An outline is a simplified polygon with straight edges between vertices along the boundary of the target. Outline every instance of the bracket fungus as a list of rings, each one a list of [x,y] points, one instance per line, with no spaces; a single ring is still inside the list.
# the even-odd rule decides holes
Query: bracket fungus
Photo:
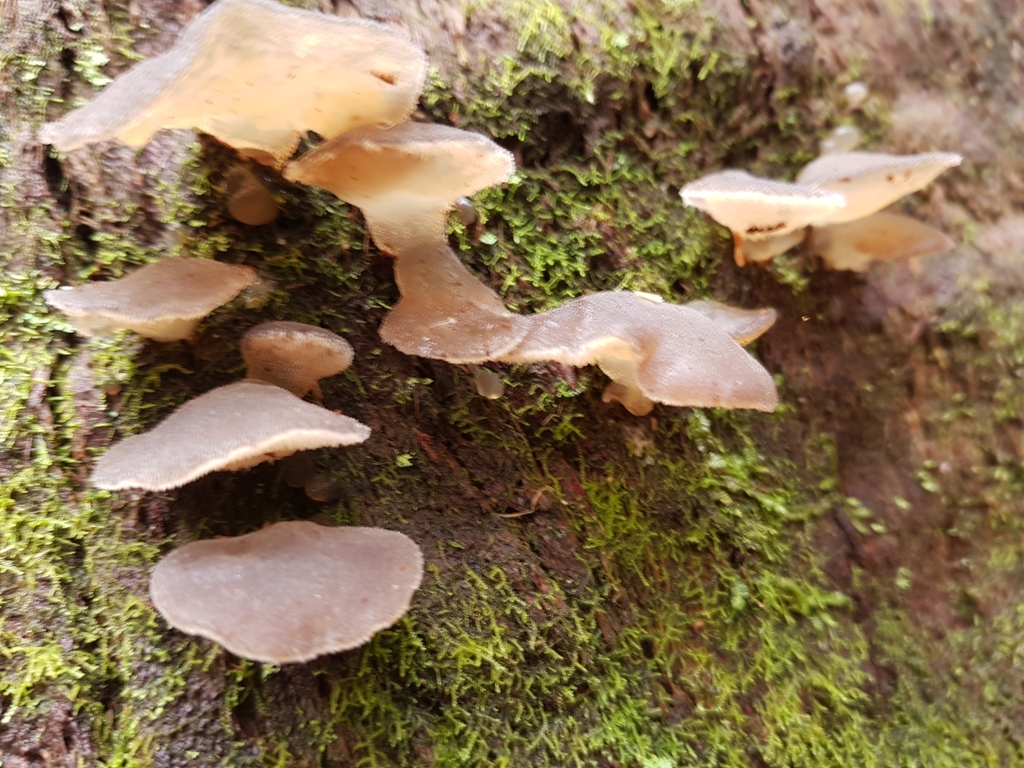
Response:
[[[527,332],[525,319],[507,309],[499,296],[469,271],[446,244],[422,244],[400,254],[394,261],[395,277],[402,297],[380,326],[381,339],[405,353],[457,363],[479,363],[499,359],[515,347]]]
[[[312,391],[317,399],[323,399],[318,380],[339,373],[350,367],[353,357],[352,347],[341,337],[325,329],[299,322],[274,321],[257,325],[244,334],[240,343],[241,354],[247,368],[248,378],[279,386],[300,398]]]
[[[180,340],[189,336],[203,317],[230,300],[257,279],[256,271],[249,267],[226,264],[208,259],[172,257],[146,265],[120,279],[74,287],[46,291],[44,295],[46,302],[68,315],[77,332],[85,336],[101,335],[127,329],[149,338],[163,342]]]
[[[739,170],[727,170],[708,175],[686,185],[679,192],[686,205],[700,208],[744,240],[757,241],[789,234],[841,209],[847,203],[841,194],[806,184],[795,184],[760,178]]]
[[[872,261],[893,261],[933,255],[954,248],[955,242],[942,232],[910,217],[885,212],[881,212],[845,223],[812,228],[809,246],[811,253],[820,257],[831,269],[864,272]]]
[[[409,122],[388,128],[368,128],[350,132],[329,141],[289,164],[283,173],[287,179],[321,187],[362,210],[370,233],[378,248],[393,255],[424,242],[444,242],[447,214],[460,198],[508,180],[516,168],[513,155],[485,136],[442,125]]]
[[[239,657],[273,663],[303,662],[322,655],[350,649],[366,643],[373,635],[397,622],[406,612],[423,576],[423,557],[418,545],[402,533],[374,528],[326,527],[307,521],[282,522],[240,537],[192,542],[170,553],[153,569],[149,590],[155,606],[169,624],[186,633],[211,638]]]
[[[139,63],[113,81],[92,102],[41,128],[39,139],[66,152],[90,143],[115,138],[133,147],[146,143],[156,131],[166,128],[194,128],[209,134],[237,149],[250,150],[255,158],[280,167],[295,150],[301,134],[309,129],[329,138],[362,126],[400,122],[412,113],[424,83],[428,65],[423,50],[402,34],[380,24],[286,7],[270,0],[218,0],[186,26],[174,46],[163,54]]]
[[[811,223],[818,224],[837,224],[859,219],[879,211],[902,197],[923,188],[945,170],[960,164],[962,160],[960,154],[939,152],[900,156],[881,153],[852,151],[822,155],[803,168],[797,175],[798,184],[816,186],[829,192],[842,194],[846,206],[820,216]]]
[[[370,436],[370,429],[356,420],[304,401],[281,388],[260,382],[241,381],[212,390],[182,406],[149,432],[127,438],[111,447],[97,462],[91,478],[94,487],[110,490],[131,488],[159,491],[180,487],[214,471],[243,469],[290,455],[300,450],[349,445],[364,441]]]
[[[597,293],[580,297],[560,307],[528,317],[529,332],[515,349],[501,358],[509,362],[532,362],[554,360],[573,366],[596,364],[614,381],[604,398],[618,400],[636,415],[646,415],[656,402],[677,406],[740,408],[773,411],[779,399],[772,376],[723,329],[700,311],[681,305],[650,301],[627,291]]]
[[[740,345],[749,344],[769,330],[777,320],[777,312],[771,308],[764,308],[749,310],[736,307],[712,300],[700,300],[687,303],[683,306],[698,312],[710,320]]]

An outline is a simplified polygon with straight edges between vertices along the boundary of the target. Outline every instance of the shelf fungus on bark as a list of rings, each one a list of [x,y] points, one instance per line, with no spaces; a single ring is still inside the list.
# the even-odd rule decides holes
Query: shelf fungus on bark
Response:
[[[166,128],[191,128],[203,131],[261,161],[280,167],[294,151],[303,132],[311,130],[329,138],[362,126],[400,122],[413,111],[424,84],[427,68],[425,52],[405,36],[381,24],[286,7],[270,0],[218,0],[185,27],[174,46],[163,54],[139,63],[118,77],[90,103],[41,128],[39,139],[66,152],[92,142],[116,138],[133,147],[146,143],[156,131]]]
[[[468,270],[447,245],[443,244],[422,244],[404,251],[395,258],[395,278],[401,294],[401,300],[385,318],[380,328],[380,338],[403,353],[463,364],[499,360],[519,343],[528,330],[525,318],[508,310],[498,295]]]
[[[400,254],[394,263],[402,299],[381,325],[381,339],[404,352],[455,363],[482,363],[490,360],[519,363],[555,360],[571,366],[598,365],[613,381],[604,398],[618,400],[637,416],[649,412],[655,402],[681,406],[748,408],[770,411],[777,405],[777,393],[771,375],[733,339],[732,334],[749,341],[772,325],[771,310],[740,318],[712,303],[695,308],[655,301],[627,291],[598,293],[578,298],[558,308],[526,317],[509,312],[498,297],[463,266],[447,246],[433,245]],[[706,315],[718,316],[722,328]]]
[[[806,184],[794,184],[756,177],[742,170],[727,170],[714,173],[686,185],[679,192],[685,204],[701,209],[745,241],[760,241],[783,236],[800,229],[842,208],[846,203],[842,195]]]
[[[919,190],[935,179],[943,170],[960,165],[962,158],[958,153],[937,152],[900,156],[881,153],[852,151],[822,155],[803,168],[797,175],[797,183],[815,186],[832,193],[839,193],[845,200],[845,206],[816,218],[812,223],[817,225],[845,223],[877,212],[904,196]]]
[[[353,349],[343,338],[323,328],[298,322],[274,321],[257,325],[244,334],[240,343],[241,354],[247,368],[248,377],[280,387],[299,397],[312,392],[317,399],[323,399],[318,380],[340,373],[349,367],[353,359]]]
[[[356,648],[403,617],[423,576],[423,556],[417,544],[402,533],[375,528],[327,527],[308,521],[288,521],[239,537],[192,542],[170,553],[154,568],[149,585],[153,604],[170,625],[186,633],[210,638],[241,658],[274,663],[304,662],[322,655]]]
[[[229,301],[256,279],[256,271],[249,267],[226,264],[212,260],[176,257],[164,259],[142,267],[120,279],[74,287],[46,291],[44,296],[47,303],[68,315],[77,332],[85,336],[102,335],[126,329],[158,341],[175,341],[188,337],[202,318]]]
[[[138,489],[157,491],[177,488],[215,471],[243,469],[288,456],[302,450],[356,444],[369,438],[370,429],[356,420],[304,401],[283,389],[262,382],[241,381],[215,389],[185,404],[148,432],[128,438],[112,446],[97,462],[90,480],[96,487],[109,490]]]
[[[530,330],[515,349],[501,358],[509,362],[531,362],[554,360],[573,366],[597,364],[612,380],[602,399],[619,402],[635,415],[649,414],[654,402],[677,406],[740,408],[773,411],[779,399],[772,376],[722,328],[702,312],[686,306],[648,300],[627,291],[597,293],[577,298],[562,306],[527,318]]]
[[[893,261],[933,255],[952,249],[956,244],[943,232],[909,217],[885,212],[880,212],[849,222],[812,228],[808,248],[812,254],[819,256],[830,269],[863,272],[873,261]]]
[[[447,214],[460,198],[508,180],[516,168],[513,156],[485,136],[442,125],[419,123],[405,123],[388,128],[369,128],[353,131],[328,141],[289,164],[283,173],[287,179],[321,187],[362,210],[374,242],[380,250],[394,255],[425,242],[444,242]]]

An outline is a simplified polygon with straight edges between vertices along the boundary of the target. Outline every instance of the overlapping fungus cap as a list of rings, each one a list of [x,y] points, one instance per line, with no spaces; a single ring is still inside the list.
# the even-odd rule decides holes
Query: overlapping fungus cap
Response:
[[[890,213],[882,212],[849,222],[813,228],[809,245],[810,252],[822,258],[829,268],[840,270],[865,271],[872,261],[893,261],[933,255],[953,248],[955,243],[944,233],[912,218]]]
[[[226,176],[225,184],[228,197],[226,205],[229,215],[240,223],[256,226],[267,224],[275,220],[279,213],[279,206],[272,193],[253,170],[242,164],[231,169]]]
[[[807,228],[802,228],[785,234],[758,240],[747,240],[737,234],[733,233],[734,247],[734,260],[738,266],[743,266],[748,262],[762,263],[771,260],[803,242],[807,234]]]
[[[67,314],[78,333],[87,336],[100,335],[126,329],[159,341],[173,341],[185,338],[191,334],[200,320],[218,307],[234,298],[241,290],[256,280],[256,273],[252,268],[221,263],[212,260],[175,257],[149,264],[120,279],[44,292],[45,302]]]
[[[686,303],[684,306],[700,313],[710,320],[740,345],[746,345],[757,339],[773,326],[777,319],[777,312],[771,308],[762,308],[750,310],[736,307],[712,300],[700,300]]]
[[[685,204],[701,209],[745,240],[756,241],[789,234],[841,209],[847,203],[841,194],[806,184],[793,184],[756,177],[744,171],[726,170],[709,175],[683,186],[680,194]]]
[[[283,173],[287,179],[326,188],[344,201],[361,208],[376,246],[387,253],[396,254],[421,242],[440,242],[444,240],[447,214],[459,198],[508,180],[516,168],[512,155],[485,136],[442,125],[419,123],[405,123],[388,128],[365,128],[339,136],[289,164]]]
[[[66,152],[92,142],[116,138],[131,146],[140,146],[162,128],[194,128],[210,134],[233,147],[255,151],[254,155],[279,166],[293,153],[302,132],[313,130],[328,138],[361,126],[399,122],[412,112],[424,84],[427,64],[424,52],[405,36],[380,24],[291,8],[266,0],[217,0],[185,28],[174,46],[165,53],[138,64],[114,80],[95,100],[41,129],[40,140]]]
[[[374,528],[324,527],[308,521],[282,522],[241,537],[193,542],[174,551],[158,564],[151,575],[150,592],[154,605],[170,625],[186,633],[211,638],[239,657],[273,663],[300,662],[362,645],[378,632],[394,624],[406,611],[422,578],[423,562],[421,550],[409,537],[397,532]]]
[[[322,397],[318,383],[319,379],[337,374],[349,367],[353,358],[353,348],[341,337],[323,328],[296,322],[275,321],[261,324],[246,332],[240,342],[241,354],[246,365],[249,378],[279,386],[300,397],[312,391],[318,399]]]
[[[847,205],[813,220],[815,224],[837,224],[858,219],[879,211],[904,196],[922,188],[932,181],[944,170],[959,165],[962,159],[959,154],[939,152],[900,156],[882,153],[853,151],[822,155],[803,168],[796,177],[799,184],[816,186],[833,193],[840,193],[845,199]]]
[[[177,488],[214,471],[243,469],[290,455],[300,450],[347,445],[362,442],[369,437],[370,429],[357,421],[304,401],[281,388],[260,382],[242,381],[215,389],[185,404],[148,432],[128,438],[111,447],[97,462],[91,480],[96,487],[111,490],[133,488],[156,491]]]
[[[395,276],[402,298],[381,324],[380,335],[384,341],[405,353],[456,363],[478,363],[497,359],[516,346],[527,332],[526,318],[510,312],[498,296],[467,269],[446,244],[421,244],[399,254],[395,261]]]
[[[678,406],[745,408],[772,411],[779,401],[771,375],[724,330],[698,310],[679,305],[650,301],[631,292],[601,292],[578,298],[560,307],[527,318],[529,331],[517,347],[500,358],[511,363],[555,360],[574,366],[597,364],[614,381],[605,398],[619,400],[638,416],[650,411],[652,401]]]

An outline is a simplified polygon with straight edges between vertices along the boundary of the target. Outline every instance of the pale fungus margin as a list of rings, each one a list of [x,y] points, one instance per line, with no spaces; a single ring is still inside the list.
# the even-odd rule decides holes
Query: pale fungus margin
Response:
[[[843,208],[847,204],[842,195],[807,184],[794,184],[756,177],[746,171],[726,170],[708,175],[686,185],[679,191],[684,204],[702,210],[745,240],[756,241],[783,236],[800,229]]]
[[[245,469],[263,462],[283,458],[301,450],[350,445],[365,441],[370,435],[370,428],[355,420],[307,402],[279,387],[257,381],[241,381],[214,389],[186,403],[148,432],[128,438],[112,446],[96,463],[91,478],[94,487],[108,490],[137,489],[159,491],[177,488],[215,471]]]
[[[830,269],[863,272],[874,261],[892,261],[931,256],[952,249],[956,243],[944,233],[910,217],[884,212],[880,212],[849,222],[812,228],[808,248],[812,255],[819,256]]]
[[[302,323],[285,321],[271,321],[253,327],[241,337],[240,350],[249,378],[278,386],[300,397],[312,391],[316,399],[323,399],[318,380],[341,373],[351,365],[354,354],[352,347],[343,338],[323,328]]]
[[[68,316],[77,332],[84,336],[104,335],[127,329],[149,338],[164,342],[181,340],[191,335],[198,323],[215,309],[231,300],[258,278],[255,270],[246,266],[232,265],[206,259],[171,257],[146,265],[119,279],[44,292],[45,301]]]
[[[401,33],[378,23],[286,7],[270,0],[218,0],[189,23],[169,51],[139,63],[115,79],[93,101],[42,127],[38,138],[65,153],[96,141],[116,138],[130,146],[142,146],[160,129],[185,128],[200,130],[237,149],[249,152],[255,159],[280,167],[294,151],[303,132],[311,130],[329,138],[362,126],[400,122],[413,111],[426,79],[427,62],[424,50]]]
[[[510,153],[485,136],[443,125],[409,122],[387,128],[368,128],[349,132],[323,144],[289,164],[284,171],[286,179],[325,188],[344,201],[361,208],[373,241],[380,250],[395,255],[424,243],[444,243],[447,214],[460,199],[508,180],[515,171],[515,161]]]
[[[184,633],[210,638],[241,658],[280,664],[308,661],[319,656],[351,649],[368,642],[375,634],[395,624],[407,611],[423,577],[423,556],[418,544],[402,533],[375,528],[321,526],[309,521],[288,521],[239,537],[192,542],[175,550],[157,564],[151,575],[150,594],[154,605],[167,622]]]
[[[822,155],[804,167],[797,175],[797,183],[816,186],[823,190],[842,195],[846,205],[811,222],[816,225],[845,223],[877,212],[906,195],[920,190],[947,169],[960,165],[962,158],[958,153],[935,152],[901,156],[874,152],[850,151]]]

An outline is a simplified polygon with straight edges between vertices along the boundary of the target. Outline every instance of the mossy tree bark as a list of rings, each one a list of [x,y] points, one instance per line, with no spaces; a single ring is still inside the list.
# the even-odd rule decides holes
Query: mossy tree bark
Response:
[[[520,170],[510,185],[477,196],[480,222],[450,234],[467,263],[525,313],[589,291],[630,287],[678,300],[707,297],[778,309],[782,318],[755,351],[779,380],[783,403],[775,415],[660,408],[642,420],[600,401],[601,374],[548,367],[494,367],[509,384],[501,401],[478,398],[465,369],[403,356],[379,342],[375,330],[397,295],[387,259],[368,246],[359,215],[326,193],[274,180],[284,208],[275,224],[253,229],[227,220],[221,184],[235,154],[202,136],[163,133],[138,153],[110,143],[60,157],[37,145],[34,132],[140,58],[162,51],[200,6],[192,0],[118,4],[86,0],[4,0],[0,81],[1,322],[0,389],[0,757],[10,766],[403,765],[1003,766],[1023,762],[1024,698],[1018,680],[1024,629],[1022,578],[1024,231],[1024,116],[1019,105],[1024,14],[1013,0],[883,3],[866,0],[586,3],[345,0],[328,10],[401,24],[427,47],[435,67],[420,116],[489,134],[516,152]],[[282,668],[250,663],[168,629],[147,602],[147,573],[161,553],[190,538],[229,535],[323,512],[340,523],[402,529],[424,548],[429,570],[409,616],[360,650]],[[172,494],[106,494],[88,487],[89,466],[109,442],[149,427],[186,399],[241,375],[236,340],[253,323],[272,318],[312,322],[345,334],[358,352],[353,372],[324,383],[325,402],[374,428],[366,445],[317,455],[318,469],[345,481],[343,499],[323,506],[284,485],[279,466],[210,477]],[[903,206],[961,242],[953,253],[919,263],[879,266],[864,276],[826,272],[796,253],[764,269],[733,267],[726,233],[677,200],[682,183],[725,165],[790,178],[830,128],[854,123],[870,146],[898,152],[961,150],[966,163]],[[44,288],[110,277],[171,252],[218,258],[259,268],[266,289],[214,314],[187,344],[146,344],[131,336],[83,340],[40,300]],[[841,88],[859,78],[873,90],[862,109],[846,109]]]

